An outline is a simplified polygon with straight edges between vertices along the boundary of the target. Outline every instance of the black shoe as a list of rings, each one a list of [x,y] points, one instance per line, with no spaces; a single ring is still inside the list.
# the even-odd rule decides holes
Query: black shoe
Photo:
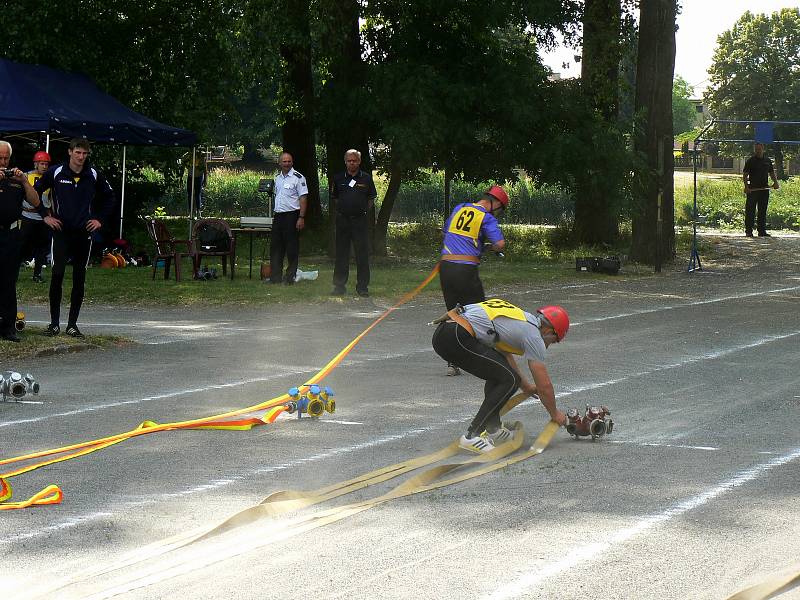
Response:
[[[5,341],[17,343],[21,342],[21,338],[17,335],[15,331],[6,332],[1,334],[0,337]]]
[[[335,287],[330,293],[331,296],[345,296],[346,294],[346,289],[343,287]]]
[[[44,281],[43,277],[40,275],[33,275],[32,280],[33,282],[38,283],[43,283]]]
[[[46,335],[51,336],[51,337],[59,335],[60,331],[60,327],[58,324],[54,324],[50,323],[47,327],[45,331]]]
[[[772,237],[770,234],[765,231],[763,231],[758,233],[758,237]]]
[[[745,233],[746,237],[750,237],[750,238],[754,237],[754,236],[752,232],[753,231],[749,231]]]
[[[369,294],[368,290],[357,290],[357,294],[362,297],[369,297]]]
[[[82,339],[86,336],[78,329],[76,325],[68,325],[65,331],[66,335],[76,338]]]

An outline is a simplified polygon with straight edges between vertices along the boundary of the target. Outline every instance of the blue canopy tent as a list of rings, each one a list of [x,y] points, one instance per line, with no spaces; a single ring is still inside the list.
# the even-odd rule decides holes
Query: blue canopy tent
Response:
[[[193,163],[197,136],[193,132],[159,123],[132,110],[98,88],[91,79],[81,74],[69,73],[43,66],[23,64],[0,58],[0,133],[16,135],[43,132],[47,137],[47,151],[52,137],[64,138],[83,137],[95,142],[123,145],[123,176],[121,194],[120,225],[119,234],[122,238],[123,211],[125,198],[126,145],[147,145],[192,147]]]

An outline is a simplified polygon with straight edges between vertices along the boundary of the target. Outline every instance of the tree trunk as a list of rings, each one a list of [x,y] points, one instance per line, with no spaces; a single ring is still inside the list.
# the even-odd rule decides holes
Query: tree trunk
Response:
[[[329,30],[336,32],[337,37],[328,37],[322,41],[327,44],[325,54],[334,58],[329,66],[330,75],[323,88],[325,112],[321,125],[326,147],[326,158],[329,189],[334,174],[345,170],[344,153],[350,149],[360,150],[362,157],[361,170],[372,173],[367,130],[361,110],[363,103],[370,101],[364,89],[366,67],[361,57],[362,49],[359,28],[360,7],[357,0],[331,0],[328,7],[329,11],[328,17],[334,21]],[[335,205],[332,199],[329,205],[330,231],[328,248],[330,256],[335,255],[334,226]],[[372,224],[375,220],[374,207],[367,220]],[[371,225],[370,236],[374,232]]]
[[[635,260],[651,264],[656,263],[659,190],[663,191],[661,213],[663,219],[660,254],[666,261],[674,257],[675,245],[674,220],[674,161],[672,149],[672,88],[674,75],[676,0],[642,0],[640,7],[640,33],[638,51],[636,99],[636,111],[640,118],[639,127],[635,136],[635,148],[646,157],[646,170],[637,174],[641,184],[641,192],[634,210],[631,256]],[[663,165],[659,165],[659,157],[663,157]]]
[[[777,179],[781,181],[786,181],[788,178],[785,172],[784,165],[784,157],[782,149],[781,144],[775,144],[775,162],[774,166]]]
[[[287,65],[287,79],[284,85],[284,96],[287,100],[284,111],[284,123],[281,131],[284,150],[292,154],[294,161],[294,168],[306,178],[309,191],[308,196],[307,221],[312,228],[319,223],[321,212],[319,193],[319,181],[315,147],[314,110],[314,94],[312,74],[312,60],[309,23],[309,0],[304,0],[294,4],[291,11],[286,11],[284,17],[298,33],[285,43],[281,45],[280,52]]]
[[[605,128],[616,128],[618,115],[619,71],[621,56],[621,9],[620,0],[586,0],[583,21],[583,52],[581,66],[581,86],[586,99],[594,112],[599,124],[594,126]],[[613,243],[618,237],[618,211],[621,182],[600,164],[591,169],[587,168],[576,180],[576,201],[573,233],[576,243],[592,245]],[[594,140],[587,135],[586,143],[592,145]],[[586,124],[586,133],[590,133],[590,124]]]
[[[390,171],[390,177],[386,192],[382,202],[380,210],[378,214],[373,237],[373,247],[375,255],[386,256],[387,252],[388,226],[393,208],[395,202],[401,187],[402,179],[402,170],[393,165]]]

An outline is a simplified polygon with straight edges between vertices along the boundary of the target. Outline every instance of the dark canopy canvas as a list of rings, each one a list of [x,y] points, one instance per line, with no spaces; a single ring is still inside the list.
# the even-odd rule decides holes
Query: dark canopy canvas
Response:
[[[0,58],[0,133],[11,133],[43,131],[53,136],[70,137],[84,137],[92,141],[126,145],[194,146],[196,142],[196,135],[189,131],[158,123],[132,110],[98,88],[88,77],[37,65],[27,65]]]

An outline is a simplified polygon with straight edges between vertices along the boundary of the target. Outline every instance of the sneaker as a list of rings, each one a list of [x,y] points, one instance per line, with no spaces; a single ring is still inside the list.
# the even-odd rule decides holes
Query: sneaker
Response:
[[[481,436],[477,436],[468,438],[463,434],[459,440],[459,447],[463,449],[474,453],[481,454],[488,453],[495,448],[494,444],[489,440]]]
[[[346,294],[346,289],[343,287],[335,287],[330,293],[331,296],[345,296]]]
[[[357,290],[357,294],[361,297],[369,297],[369,293],[368,290]]]
[[[76,338],[85,338],[85,335],[78,329],[76,325],[69,325],[65,331],[66,335]]]
[[[758,237],[772,237],[770,234],[765,231],[763,231],[758,233]]]
[[[51,336],[51,337],[59,335],[60,331],[60,326],[57,324],[52,324],[52,323],[47,326],[45,331],[46,335]]]
[[[746,237],[750,237],[750,238],[754,237],[754,236],[752,232],[753,231],[749,231],[745,233]]]
[[[510,441],[514,436],[514,432],[512,429],[508,428],[506,424],[502,424],[498,430],[492,433],[485,432],[485,436],[496,446],[503,443]]]
[[[0,338],[5,341],[16,343],[21,342],[21,338],[17,335],[15,331],[11,331],[5,332],[0,335]]]
[[[459,376],[461,373],[460,369],[456,366],[450,363],[448,363],[447,370],[447,376]]]

